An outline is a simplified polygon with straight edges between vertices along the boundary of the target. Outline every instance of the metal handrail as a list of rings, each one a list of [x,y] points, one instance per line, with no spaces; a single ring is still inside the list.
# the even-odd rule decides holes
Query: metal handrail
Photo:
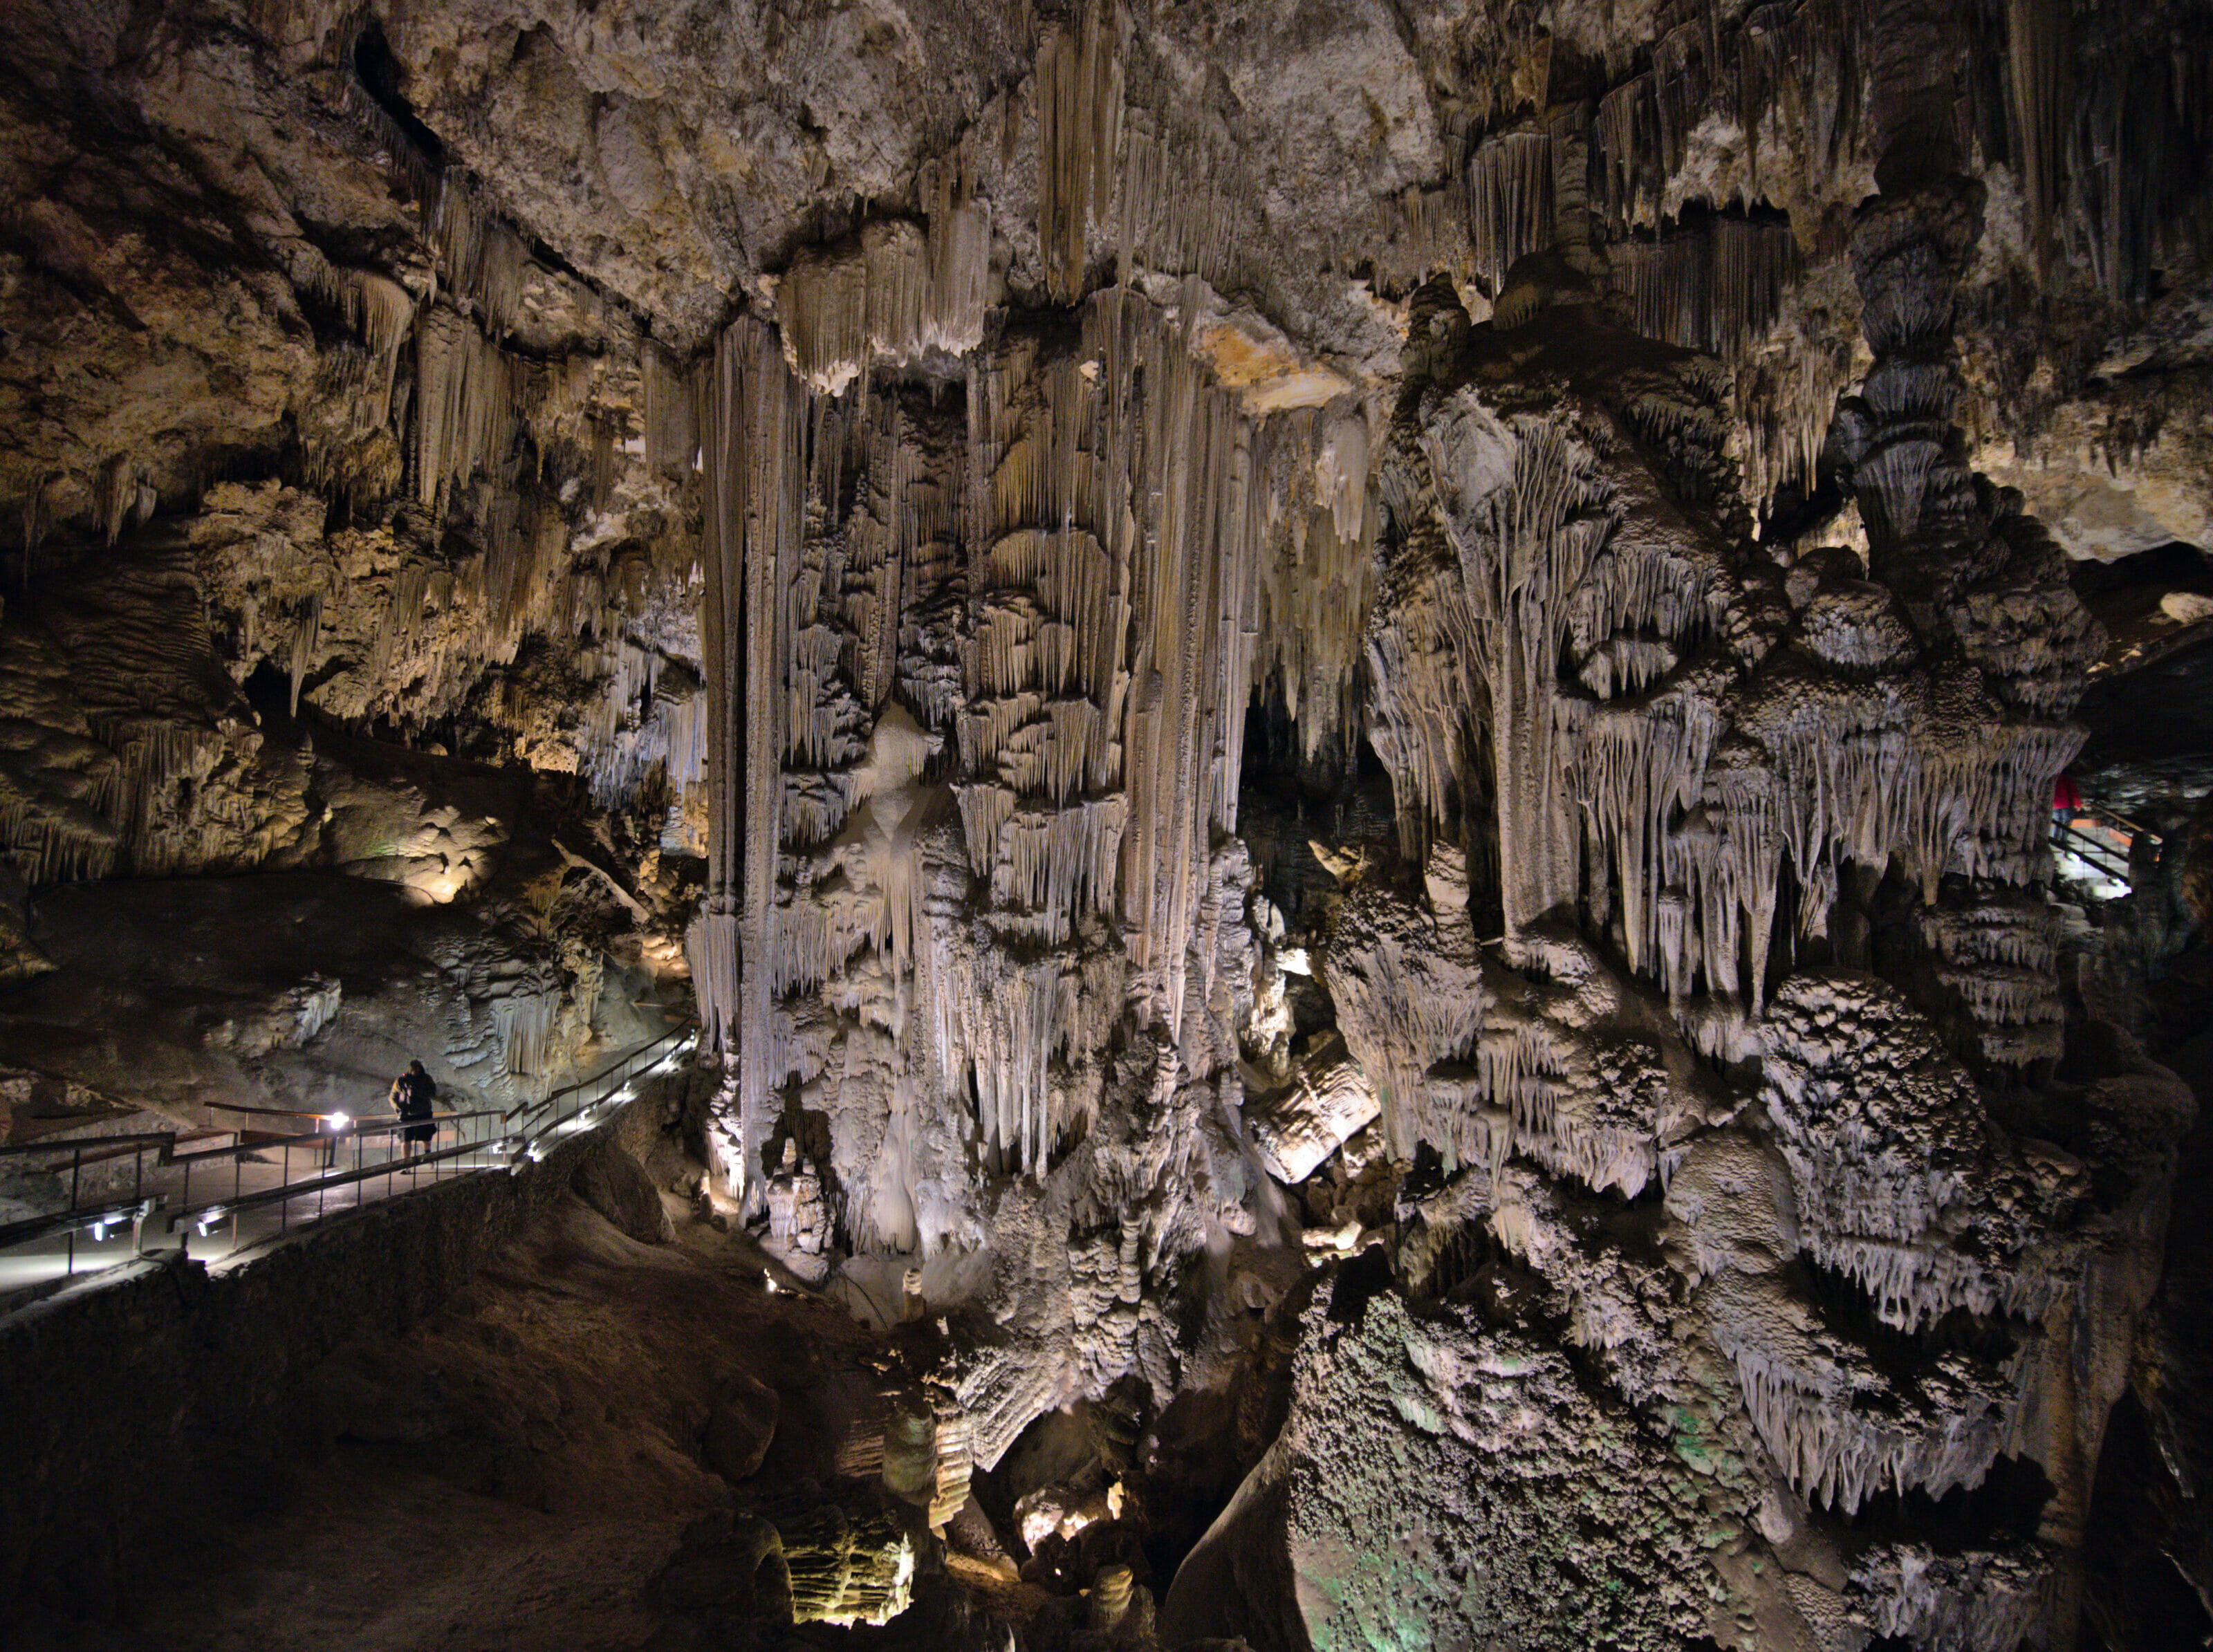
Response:
[[[559,1096],[595,1089],[596,1094],[556,1117],[533,1120],[509,1138],[521,1160],[534,1161],[542,1157],[546,1140],[597,1123],[587,1117],[612,1099],[630,1100],[627,1092],[643,1062],[647,1074],[674,1060],[696,1045],[697,1022],[687,1021],[673,1027],[658,1038],[588,1079],[551,1093],[540,1102],[516,1111],[526,1114],[548,1107]]]
[[[2055,841],[2067,853],[2118,881],[2130,883],[2131,869],[2130,858],[2119,850],[2064,822],[2055,820],[2052,832]]]
[[[324,1119],[331,1116],[329,1113],[297,1109],[281,1109],[213,1101],[202,1104],[211,1109],[257,1116]]]
[[[160,1196],[139,1196],[111,1201],[103,1206],[82,1208],[24,1219],[0,1226],[0,1248],[66,1229],[111,1225],[127,1220],[142,1220],[161,1206]]]
[[[27,1155],[40,1153],[75,1154],[85,1148],[96,1146],[115,1150],[105,1156],[119,1156],[125,1147],[137,1150],[150,1144],[171,1144],[180,1138],[179,1131],[159,1132],[139,1132],[124,1135],[70,1138],[0,1145],[0,1155]],[[204,1132],[208,1134],[230,1134],[235,1132]]]
[[[632,1064],[667,1045],[694,1034],[698,1022],[687,1017],[669,1027],[662,1034],[596,1073],[548,1092],[546,1095],[535,1100],[521,1102],[504,1114],[511,1121],[550,1107],[558,1098],[589,1088],[621,1070],[625,1076]]]
[[[290,1135],[257,1135],[249,1139],[246,1132],[231,1132],[239,1137],[231,1146],[204,1149],[188,1153],[165,1154],[156,1163],[188,1165],[229,1158],[239,1158],[277,1149],[336,1139],[343,1131],[315,1131]]]
[[[346,1171],[337,1171],[270,1188],[180,1210],[171,1216],[168,1224],[170,1232],[205,1221],[211,1212],[228,1218],[242,1210],[281,1203],[405,1170],[409,1167],[424,1166],[490,1149],[493,1143],[465,1141],[442,1149],[428,1150],[400,1161],[386,1160]],[[335,1141],[336,1137],[314,1138]]]
[[[70,1186],[64,1209],[20,1219],[0,1228],[0,1248],[8,1248],[61,1232],[68,1239],[68,1272],[74,1274],[76,1232],[91,1228],[98,1239],[107,1226],[128,1218],[136,1226],[162,1204],[162,1195],[148,1196],[144,1184],[147,1151],[155,1151],[157,1167],[173,1158],[177,1132],[166,1131],[14,1144],[14,1153],[69,1154]],[[79,1204],[85,1164],[104,1164],[124,1156],[127,1151],[131,1159],[133,1187],[128,1198],[113,1198],[90,1207]]]
[[[0,1225],[0,1250],[63,1232],[70,1239],[67,1271],[75,1273],[76,1232],[103,1229],[125,1219],[139,1225],[168,1204],[168,1193],[145,1190],[149,1157],[154,1168],[180,1167],[186,1177],[180,1205],[165,1224],[171,1234],[192,1226],[204,1234],[216,1220],[236,1221],[238,1211],[275,1204],[286,1212],[295,1199],[321,1197],[331,1190],[482,1153],[498,1161],[460,1173],[515,1167],[541,1156],[546,1138],[599,1122],[585,1117],[627,1090],[634,1077],[680,1055],[694,1035],[693,1023],[684,1021],[599,1071],[513,1108],[440,1112],[427,1119],[406,1119],[395,1113],[351,1117],[337,1125],[335,1113],[210,1102],[224,1111],[275,1118],[321,1120],[320,1128],[291,1133],[265,1134],[248,1130],[162,1131],[0,1145],[0,1154],[69,1158],[69,1208]],[[244,1192],[235,1181],[230,1197],[193,1202],[190,1197],[193,1167],[229,1159],[239,1164],[272,1150],[287,1154],[284,1179],[275,1186]],[[358,1157],[359,1143],[369,1138],[388,1137],[424,1124],[460,1128],[479,1121],[518,1121],[523,1127],[496,1137],[489,1126],[477,1140],[366,1163]],[[110,1198],[95,1205],[78,1204],[85,1167],[111,1162],[128,1155],[133,1159],[133,1188],[129,1198]],[[348,1137],[357,1143],[355,1167],[292,1180],[288,1156],[292,1148],[323,1149],[327,1167]],[[231,1137],[225,1146],[180,1152],[180,1146],[218,1136]],[[558,1102],[572,1096],[583,1098],[553,1118],[542,1116]]]
[[[322,1216],[325,1196],[333,1189],[416,1172],[471,1154],[500,1152],[489,1126],[473,1140],[466,1134],[453,1146],[367,1161],[362,1146],[369,1138],[393,1137],[422,1125],[466,1127],[468,1122],[501,1119],[498,1110],[479,1109],[461,1113],[443,1113],[424,1119],[404,1119],[393,1115],[374,1115],[322,1131],[254,1143],[242,1143],[239,1150],[198,1156],[243,1160],[270,1147],[280,1148],[286,1155],[284,1173],[276,1186],[247,1192],[235,1175],[230,1192],[194,1202],[188,1180],[178,1209],[168,1219],[166,1228],[172,1234],[190,1228],[204,1236],[217,1222],[229,1221],[235,1245],[240,1213],[271,1205],[278,1210],[280,1232],[289,1228],[294,1202],[314,1198],[316,1209],[303,1222]],[[322,1150],[321,1171],[296,1178],[291,1173],[289,1151],[296,1147]],[[335,1168],[344,1143],[354,1143],[355,1164],[349,1169]]]
[[[2084,800],[2074,811],[2078,814],[2089,814],[2111,822],[2125,829],[2133,836],[2147,839],[2155,846],[2164,844],[2161,834],[2142,826],[2107,807]]]
[[[430,1119],[405,1120],[395,1115],[374,1115],[349,1119],[348,1124],[335,1129],[322,1129],[289,1135],[269,1135],[246,1141],[243,1132],[229,1132],[241,1137],[234,1146],[207,1149],[194,1153],[165,1155],[160,1163],[192,1163],[263,1152],[269,1149],[326,1143],[349,1137],[392,1134],[405,1125],[447,1120],[456,1122],[506,1117],[499,1109],[489,1109],[457,1113],[437,1113]],[[304,1113],[296,1116],[327,1119],[332,1115]]]

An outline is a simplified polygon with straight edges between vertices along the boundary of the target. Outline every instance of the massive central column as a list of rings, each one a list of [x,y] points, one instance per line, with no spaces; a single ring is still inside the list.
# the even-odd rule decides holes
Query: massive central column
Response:
[[[740,1161],[734,1177],[749,1204],[760,1172],[757,1154],[768,1121],[766,1022],[765,923],[772,897],[781,797],[777,681],[783,625],[777,572],[801,543],[802,448],[808,397],[788,367],[773,330],[757,320],[734,321],[718,341],[702,411],[704,494],[700,624],[707,697],[708,880],[704,905],[686,942],[702,1016],[704,1046],[740,1064]]]

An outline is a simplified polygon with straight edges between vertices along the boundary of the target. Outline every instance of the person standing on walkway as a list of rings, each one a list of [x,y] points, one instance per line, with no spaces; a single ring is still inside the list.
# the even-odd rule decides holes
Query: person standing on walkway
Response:
[[[2070,773],[2063,771],[2055,778],[2052,804],[2055,825],[2062,827],[2070,826],[2082,808],[2082,801],[2077,783]]]
[[[437,1088],[419,1060],[414,1060],[392,1085],[391,1100],[393,1109],[401,1122],[402,1159],[412,1160],[420,1152],[427,1153],[438,1129],[434,1117]]]

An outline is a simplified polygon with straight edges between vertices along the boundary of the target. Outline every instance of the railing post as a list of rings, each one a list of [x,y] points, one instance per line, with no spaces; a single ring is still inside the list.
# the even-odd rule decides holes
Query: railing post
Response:
[[[72,1168],[70,1202],[70,1213],[73,1216],[79,1207],[82,1147],[79,1145],[72,1147]],[[73,1277],[76,1226],[73,1222],[67,1230],[65,1244],[65,1274]]]
[[[66,1274],[74,1277],[77,1230],[96,1233],[95,1253],[123,1212],[85,1223],[83,1171],[89,1147],[95,1167],[103,1167],[125,1148],[132,1153],[131,1255],[146,1254],[146,1217],[152,1204],[172,1211],[168,1222],[187,1255],[193,1238],[209,1235],[193,1219],[197,1210],[192,1179],[196,1160],[232,1159],[233,1190],[229,1203],[203,1198],[208,1210],[197,1213],[208,1227],[228,1216],[231,1253],[242,1245],[244,1209],[277,1205],[280,1233],[289,1234],[292,1206],[306,1191],[293,1173],[293,1149],[309,1148],[316,1170],[316,1210],[301,1210],[302,1225],[328,1217],[332,1191],[351,1186],[354,1209],[363,1203],[371,1166],[367,1131],[358,1120],[348,1120],[342,1132],[353,1137],[354,1162],[351,1173],[338,1171],[338,1146],[322,1116],[246,1108],[293,1119],[314,1117],[319,1126],[287,1135],[269,1131],[279,1150],[277,1182],[248,1198],[244,1192],[244,1162],[257,1149],[244,1140],[244,1130],[207,1132],[231,1136],[229,1147],[197,1146],[185,1152],[176,1132],[52,1143],[70,1148],[71,1163],[66,1209],[58,1218],[38,1222],[38,1234],[47,1238],[57,1226],[64,1231]],[[433,1183],[493,1167],[512,1170],[563,1136],[605,1125],[623,1095],[633,1095],[640,1076],[692,1034],[679,1026],[619,1058],[609,1068],[507,1111],[494,1107],[464,1111],[453,1116],[454,1138],[427,1155]],[[412,1162],[399,1152],[398,1127],[378,1131],[391,1140],[375,1167],[385,1175],[387,1198],[399,1192],[396,1177]],[[179,1168],[178,1187],[149,1190],[149,1148],[159,1155],[150,1169]],[[96,1255],[96,1270],[113,1260]]]

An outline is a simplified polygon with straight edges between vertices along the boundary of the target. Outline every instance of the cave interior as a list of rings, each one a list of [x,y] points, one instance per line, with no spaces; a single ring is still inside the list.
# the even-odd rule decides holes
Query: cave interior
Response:
[[[2213,1634],[2213,3],[2194,0],[9,0],[0,22],[0,1643],[13,1649],[938,1648],[945,1652],[2169,1652]]]

